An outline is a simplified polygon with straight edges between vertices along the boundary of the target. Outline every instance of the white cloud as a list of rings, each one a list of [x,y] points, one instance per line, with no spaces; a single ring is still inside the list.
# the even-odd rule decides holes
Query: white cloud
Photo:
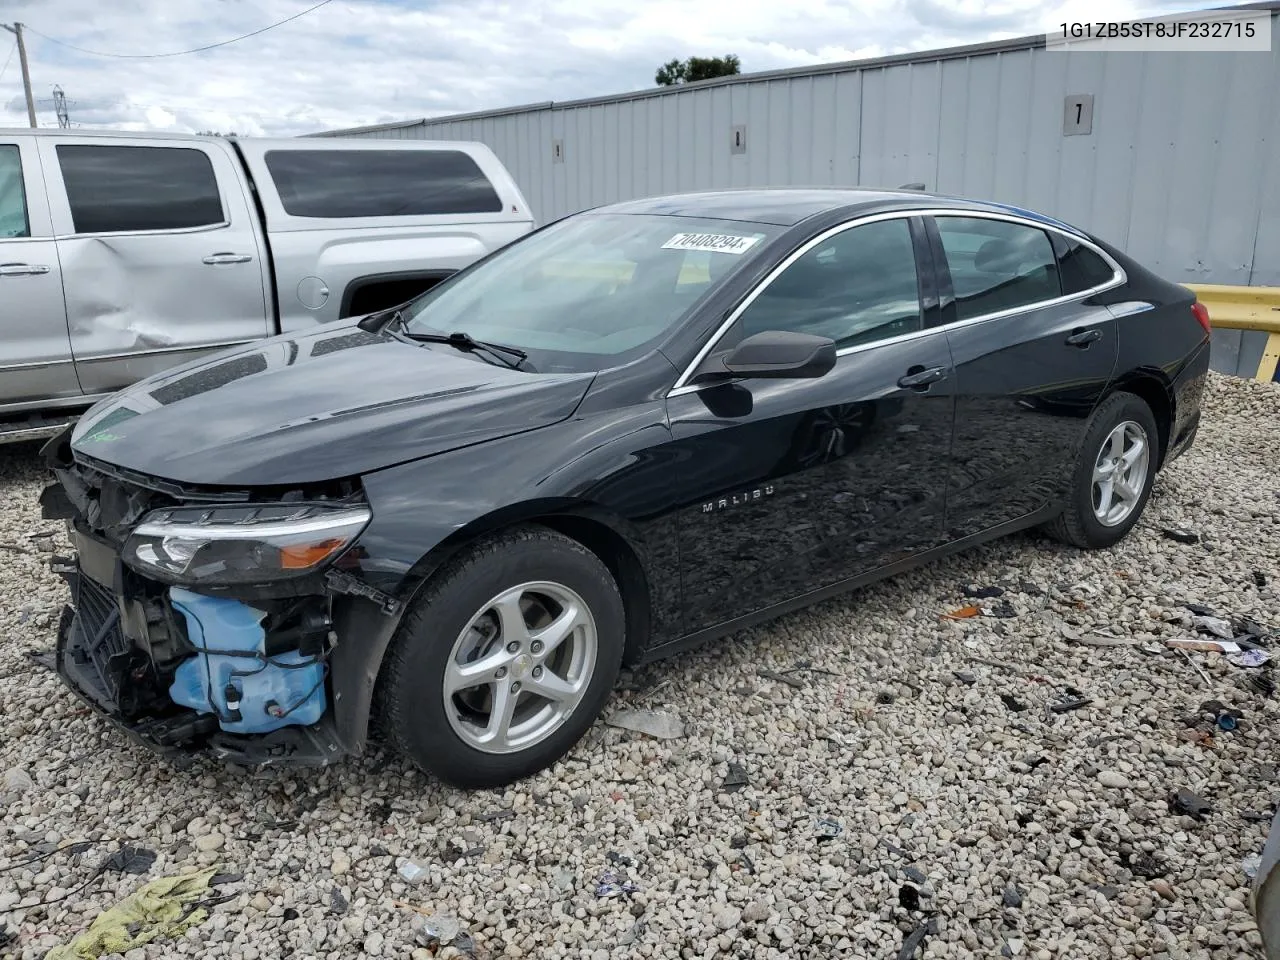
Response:
[[[27,42],[41,125],[55,125],[51,89],[57,83],[66,91],[72,121],[88,128],[222,130],[257,135],[289,135],[325,129],[650,88],[656,67],[675,56],[738,54],[746,72],[949,46],[1043,31],[1065,20],[1119,19],[1205,6],[1179,0],[1071,0],[1047,5],[1033,0],[508,0],[335,0],[312,14],[244,42],[189,56],[148,60],[110,59],[79,53],[48,41],[34,31],[88,49],[124,53],[168,52],[227,39],[300,12],[314,0],[0,0],[0,20],[21,20],[31,27]],[[0,80],[0,126],[26,125],[16,56]],[[11,36],[0,32],[0,66],[9,54]]]

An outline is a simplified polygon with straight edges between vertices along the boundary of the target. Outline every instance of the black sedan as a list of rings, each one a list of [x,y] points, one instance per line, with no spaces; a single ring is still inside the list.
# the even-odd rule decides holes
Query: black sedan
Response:
[[[363,751],[374,729],[440,779],[469,787],[505,784],[551,765],[577,742],[602,710],[621,665],[657,658],[1000,535],[1037,525],[1078,548],[1105,548],[1125,536],[1142,514],[1156,472],[1194,442],[1209,357],[1209,317],[1188,290],[1156,276],[1101,239],[1025,209],[920,194],[833,189],[736,191],[657,198],[594,209],[544,226],[396,309],[250,345],[153,377],[100,404],[44,451],[59,480],[42,495],[46,516],[69,519],[77,555],[54,560],[73,591],[58,632],[57,667],[71,688],[142,741],[165,751],[205,751],[246,764],[320,764]]]

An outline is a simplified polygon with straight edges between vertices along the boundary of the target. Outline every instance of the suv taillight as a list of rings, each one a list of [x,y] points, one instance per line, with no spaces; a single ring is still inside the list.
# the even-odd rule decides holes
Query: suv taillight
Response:
[[[1197,301],[1191,305],[1191,312],[1202,327],[1206,334],[1211,336],[1212,332],[1211,323],[1209,313],[1205,305]]]

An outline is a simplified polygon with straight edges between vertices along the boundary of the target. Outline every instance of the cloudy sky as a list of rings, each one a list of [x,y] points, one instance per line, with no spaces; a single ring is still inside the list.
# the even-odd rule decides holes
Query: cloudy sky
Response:
[[[674,56],[738,54],[745,72],[854,59],[1045,32],[1064,20],[1122,19],[1222,5],[1171,0],[782,0],[332,0],[301,18],[252,38],[201,53],[152,59],[95,56],[55,42],[109,54],[163,54],[227,40],[304,11],[318,0],[0,0],[0,21],[28,24],[27,44],[40,126],[57,126],[50,93],[56,83],[66,92],[72,121],[86,128],[216,130],[255,135],[292,135],[326,129],[643,89],[652,85],[655,67]],[[27,125],[20,76],[11,35],[0,30],[0,126]]]

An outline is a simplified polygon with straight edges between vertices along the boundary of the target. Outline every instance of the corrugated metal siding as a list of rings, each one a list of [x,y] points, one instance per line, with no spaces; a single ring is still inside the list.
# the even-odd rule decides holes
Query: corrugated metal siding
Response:
[[[893,186],[920,181],[932,190],[1023,205],[1080,225],[1115,243],[1167,278],[1180,282],[1280,285],[1280,48],[1266,54],[1050,52],[1033,48],[738,82],[641,98],[539,107],[492,116],[429,120],[417,125],[356,135],[483,141],[512,171],[541,223],[590,206],[648,195],[729,187],[829,184]],[[1092,134],[1063,136],[1064,97],[1073,94],[1095,95]],[[731,152],[732,128],[746,125],[746,153]],[[552,143],[563,142],[564,162],[552,162]]]

